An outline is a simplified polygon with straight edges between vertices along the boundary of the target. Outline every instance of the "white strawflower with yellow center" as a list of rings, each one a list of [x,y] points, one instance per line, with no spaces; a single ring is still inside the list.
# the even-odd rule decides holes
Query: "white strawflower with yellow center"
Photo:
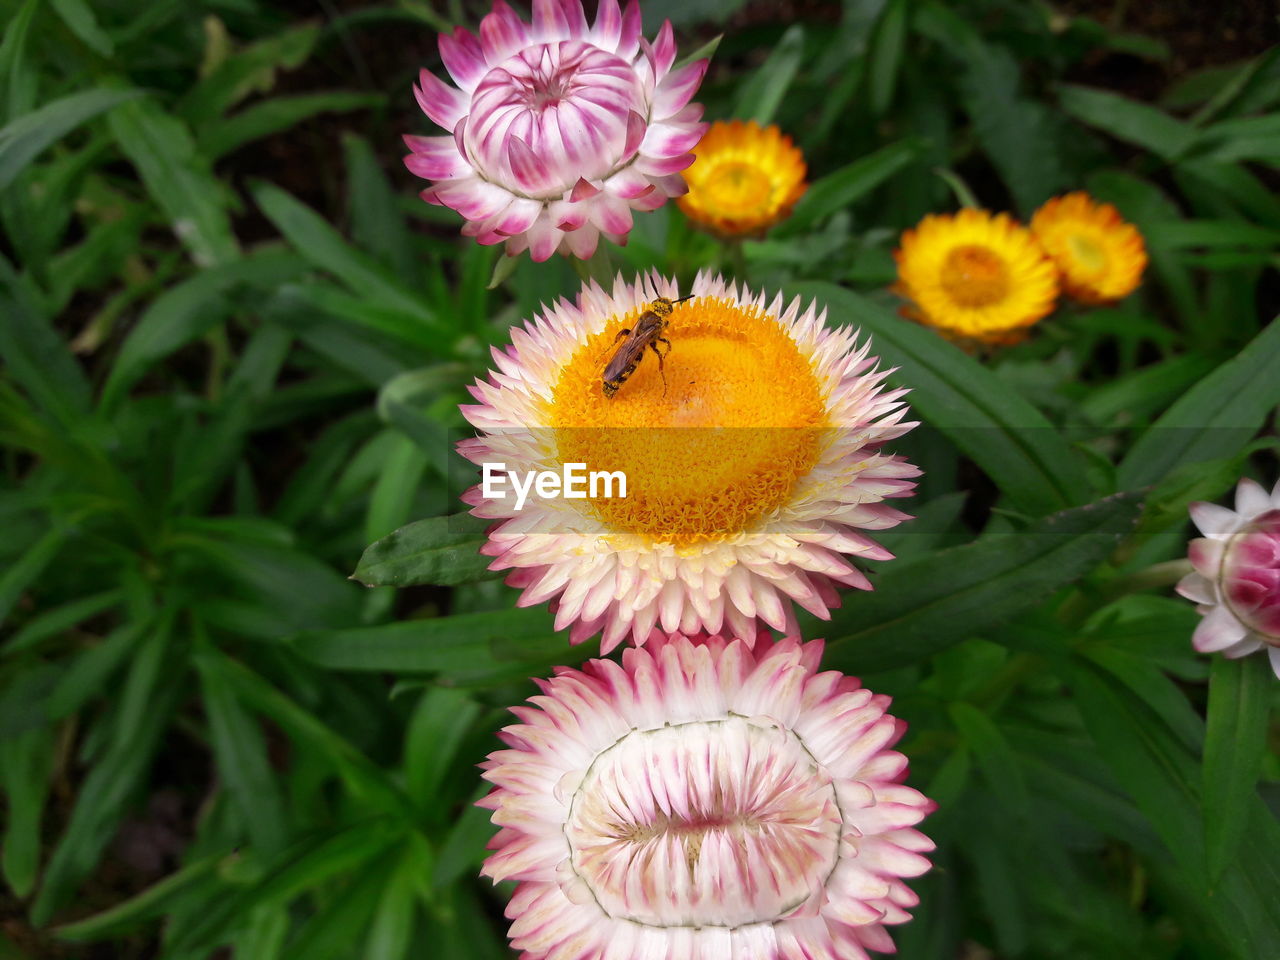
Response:
[[[882,390],[885,375],[852,329],[827,327],[825,310],[741,291],[717,276],[698,275],[685,301],[673,304],[655,349],[646,348],[630,376],[605,391],[603,372],[628,339],[619,332],[644,329],[640,317],[661,299],[679,300],[676,284],[655,274],[628,284],[618,277],[610,294],[593,284],[583,288],[576,305],[561,299],[541,317],[512,331],[512,346],[493,352],[499,369],[471,389],[479,403],[462,411],[482,435],[459,445],[464,456],[479,464],[501,463],[509,472],[562,472],[564,464],[581,463],[590,471],[625,474],[627,497],[597,495],[579,499],[530,497],[518,510],[514,497],[485,496],[481,484],[463,496],[477,516],[502,521],[491,532],[484,552],[496,558],[492,569],[511,569],[508,583],[524,589],[521,606],[554,601],[557,630],[569,627],[575,644],[601,631],[606,652],[627,637],[642,645],[655,627],[688,635],[726,631],[753,638],[762,626],[792,634],[795,603],[823,618],[839,602],[836,586],[872,587],[851,559],[889,560],[891,555],[861,531],[891,528],[906,516],[883,501],[909,495],[919,470],[880,447],[910,429],[901,390]]]

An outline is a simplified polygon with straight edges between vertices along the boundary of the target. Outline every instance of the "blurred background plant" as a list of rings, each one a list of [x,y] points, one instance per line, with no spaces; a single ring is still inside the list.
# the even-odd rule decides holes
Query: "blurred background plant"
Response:
[[[0,788],[4,792],[0,957],[467,958],[506,957],[501,894],[475,878],[490,829],[475,768],[533,677],[592,654],[554,634],[545,609],[518,610],[475,553],[482,528],[439,518],[458,512],[457,404],[509,326],[580,284],[568,263],[519,260],[504,284],[487,289],[499,252],[459,237],[455,214],[423,204],[401,162],[400,132],[428,132],[409,89],[420,66],[438,67],[435,32],[479,21],[479,4],[7,0],[0,56],[0,441],[4,443],[0,588]],[[902,957],[1280,957],[1280,778],[1265,657],[1235,663],[1192,654],[1193,608],[1170,595],[1166,562],[1184,556],[1187,502],[1221,497],[1243,472],[1275,478],[1280,232],[1280,67],[1274,11],[1260,4],[868,0],[790,5],[647,1],[646,31],[671,16],[685,50],[725,34],[700,95],[710,118],[776,123],[802,147],[812,183],[789,219],[733,256],[670,205],[642,217],[616,260],[628,271],[657,266],[687,282],[700,267],[742,271],[752,287],[803,292],[869,333],[926,425],[899,444],[927,472],[874,595],[849,596],[832,623],[804,625],[830,642],[827,662],[896,697],[915,784],[940,803],[926,828],[940,848],[913,924],[895,931]],[[1061,309],[1020,345],[981,362],[895,315],[893,250],[901,230],[965,197],[1024,218],[1053,194],[1081,188],[1113,204],[1144,233],[1152,261],[1142,290],[1113,307]]]

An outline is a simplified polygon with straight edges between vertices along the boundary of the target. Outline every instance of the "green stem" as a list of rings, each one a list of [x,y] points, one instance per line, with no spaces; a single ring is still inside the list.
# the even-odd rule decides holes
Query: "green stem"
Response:
[[[602,239],[592,257],[586,260],[581,260],[575,257],[570,256],[570,262],[574,270],[585,283],[593,280],[607,291],[612,289],[614,280],[617,272],[611,257],[608,244]]]
[[[728,266],[733,278],[742,284],[747,281],[747,270],[742,238],[735,237],[725,241],[725,250],[728,255]]]

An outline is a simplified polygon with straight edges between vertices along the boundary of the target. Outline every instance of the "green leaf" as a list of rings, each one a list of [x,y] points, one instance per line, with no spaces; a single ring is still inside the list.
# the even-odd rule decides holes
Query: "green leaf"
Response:
[[[506,662],[518,665],[545,651],[558,651],[568,658],[567,640],[555,632],[550,614],[542,607],[457,615],[424,620],[413,620],[374,627],[298,634],[292,644],[297,653],[312,663],[331,669],[403,673],[460,672]]]
[[[791,216],[774,231],[775,238],[782,238],[802,233],[817,222],[846,207],[871,191],[910,163],[922,152],[923,146],[919,140],[907,139],[885,146],[813,182],[795,207]]]
[[[9,186],[28,164],[44,151],[83,123],[121,104],[143,96],[143,91],[135,89],[117,89],[98,88],[87,90],[58,99],[13,120],[0,131],[0,191]]]
[[[429,325],[437,323],[432,312],[417,294],[403,285],[367,255],[351,247],[328,222],[288,193],[273,185],[263,183],[253,189],[254,198],[262,211],[304,257],[316,266],[332,273],[349,286],[352,291],[375,302],[396,309]]]
[[[1011,811],[1024,818],[1032,816],[1031,797],[1017,757],[998,726],[988,714],[969,703],[954,702],[949,705],[949,713],[964,743],[969,746],[992,790]]]
[[[114,46],[110,38],[100,27],[92,10],[86,0],[52,0],[53,7],[72,32],[89,47],[104,57],[111,57],[114,53]]]
[[[295,844],[272,861],[262,879],[247,888],[212,901],[204,915],[176,938],[169,948],[172,956],[198,950],[207,952],[219,942],[233,925],[242,921],[253,909],[286,904],[302,893],[318,886],[331,878],[374,861],[399,840],[402,834],[401,825],[386,817],[377,817],[341,829],[329,835],[307,839]]]
[[[1066,85],[1060,88],[1059,102],[1062,108],[1077,119],[1124,142],[1135,144],[1168,161],[1173,161],[1189,150],[1198,135],[1195,129],[1158,109],[1107,91],[1079,86]]]
[[[1234,358],[1224,363],[1175,402],[1135,443],[1117,469],[1117,482],[1121,488],[1133,488],[1157,482],[1180,465],[1218,459],[1235,454],[1255,436],[1280,401],[1280,378],[1274,375],[1280,364],[1280,322],[1273,322]]]
[[[166,215],[176,236],[187,248],[197,266],[207,267],[229,262],[239,257],[240,249],[232,230],[228,208],[230,194],[226,186],[212,175],[207,159],[197,154],[190,132],[182,121],[167,112],[156,102],[149,100],[130,102],[113,111],[108,120],[118,146],[136,168],[151,197]]]
[[[259,722],[241,705],[221,671],[209,668],[210,659],[197,660],[202,686],[204,708],[209,722],[210,734],[220,776],[240,811],[246,829],[257,851],[270,854],[279,849],[289,835],[288,823],[277,783],[269,762],[266,745]]]
[[[1093,569],[1131,529],[1141,511],[1141,501],[1137,494],[1125,493],[1044,518],[1020,531],[987,535],[971,544],[885,565],[871,593],[848,594],[824,631],[829,638],[825,662],[830,667],[866,673],[915,664],[954,644],[1006,622]]]
[[[216,160],[252,142],[293,127],[314,116],[324,113],[345,112],[378,106],[386,100],[383,95],[344,91],[278,97],[254,104],[225,119],[209,123],[201,129],[198,144],[202,154]]]
[[[872,354],[880,357],[884,365],[898,368],[891,381],[912,390],[907,399],[914,413],[943,433],[990,475],[1016,508],[1037,516],[1088,500],[1091,491],[1080,461],[1046,418],[989,370],[932,331],[905,321],[857,294],[826,282],[791,283],[787,289],[828,307],[831,322],[856,325],[872,337]]]
[[[784,32],[765,62],[740,85],[734,117],[745,120],[753,120],[762,126],[770,124],[797,73],[804,55],[805,33],[803,26],[796,22]]]
[[[1266,754],[1270,695],[1274,679],[1266,656],[1258,655],[1234,660],[1214,656],[1211,668],[1203,765],[1203,810],[1209,883],[1215,886],[1227,867],[1235,858],[1246,833],[1251,805],[1256,802],[1257,784]]]
[[[120,604],[123,597],[123,590],[112,589],[103,592],[80,597],[65,604],[45,610],[31,618],[0,647],[0,653],[10,655],[36,647],[44,641],[57,636],[77,625]]]
[[[399,960],[406,956],[413,939],[419,885],[430,870],[429,852],[418,836],[414,835],[395,869],[388,875],[385,888],[371,923],[364,953],[364,960]]]
[[[173,902],[194,885],[212,875],[221,857],[211,856],[190,863],[134,896],[103,911],[83,919],[56,928],[56,935],[61,939],[84,942],[104,939],[125,932],[163,916]]]
[[[890,0],[876,25],[876,31],[871,43],[870,64],[868,75],[868,89],[872,111],[878,116],[884,114],[888,109],[892,100],[904,50],[908,18],[908,0]]]
[[[407,812],[407,805],[403,796],[382,771],[348,740],[260,676],[239,663],[211,650],[197,652],[195,659],[202,676],[219,675],[239,700],[275,721],[293,738],[329,761],[342,777],[354,795],[369,807],[397,813]]]
[[[418,800],[421,807],[439,821],[446,821],[451,814],[450,805],[439,803],[442,786],[461,743],[480,713],[480,705],[462,691],[441,687],[432,687],[424,691],[409,722],[405,739],[404,759],[406,788],[410,796]]]
[[[495,578],[502,574],[487,571],[491,559],[477,552],[485,542],[484,531],[488,522],[463,514],[415,521],[372,543],[365,550],[352,577],[368,586],[407,586],[421,584],[454,585]]]
[[[304,262],[294,254],[276,249],[255,253],[242,260],[206,269],[166,291],[155,299],[130,332],[121,348],[103,389],[102,404],[109,409],[118,403],[130,387],[154,364],[205,333],[228,316],[233,306],[232,296],[238,289],[271,287],[297,275],[305,268]]]
[[[348,203],[353,238],[358,246],[374,254],[402,280],[409,281],[414,277],[417,265],[411,236],[399,198],[369,141],[347,132],[342,139],[348,177]]]
[[[25,389],[35,402],[65,425],[76,423],[89,409],[91,393],[88,381],[64,339],[37,305],[33,285],[18,275],[4,257],[0,255],[0,315],[5,320],[0,325],[0,352],[10,376]]]
[[[1078,658],[1072,662],[1072,687],[1082,716],[1098,750],[1121,785],[1130,794],[1172,852],[1186,868],[1199,869],[1202,862],[1203,834],[1198,813],[1198,797],[1193,783],[1194,765],[1190,752],[1177,741],[1150,707],[1101,667]]]
[[[177,110],[191,122],[199,124],[219,117],[231,106],[253,93],[267,93],[275,84],[278,71],[298,67],[309,57],[320,34],[319,28],[312,24],[304,24],[256,42],[227,57],[185,97]]]
[[[67,529],[56,527],[47,532],[26,550],[0,574],[0,625],[6,620],[21,595],[42,573],[62,549],[67,539]]]
[[[39,865],[42,844],[41,821],[56,753],[53,732],[50,728],[41,726],[30,729],[16,737],[0,739],[0,777],[7,805],[0,865],[5,880],[16,896],[25,899],[34,887]]]
[[[149,704],[149,712],[131,742],[113,744],[80,785],[71,815],[55,846],[31,911],[32,923],[43,926],[68,899],[75,889],[95,868],[103,850],[115,835],[131,800],[144,784],[161,735],[168,727],[173,709],[182,693],[181,683],[169,683],[156,687]]]

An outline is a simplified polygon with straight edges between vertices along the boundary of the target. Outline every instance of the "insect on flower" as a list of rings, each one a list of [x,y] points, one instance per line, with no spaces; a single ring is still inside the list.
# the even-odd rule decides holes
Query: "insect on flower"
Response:
[[[658,350],[657,343],[666,343],[668,355],[672,344],[662,335],[676,303],[692,299],[693,294],[676,300],[660,297],[649,304],[636,321],[634,327],[621,329],[614,341],[625,338],[604,370],[602,377],[602,387],[605,397],[612,397],[630,376],[643,358],[645,349],[650,348],[658,358],[659,370],[666,394],[666,383],[663,362],[665,354]]]

